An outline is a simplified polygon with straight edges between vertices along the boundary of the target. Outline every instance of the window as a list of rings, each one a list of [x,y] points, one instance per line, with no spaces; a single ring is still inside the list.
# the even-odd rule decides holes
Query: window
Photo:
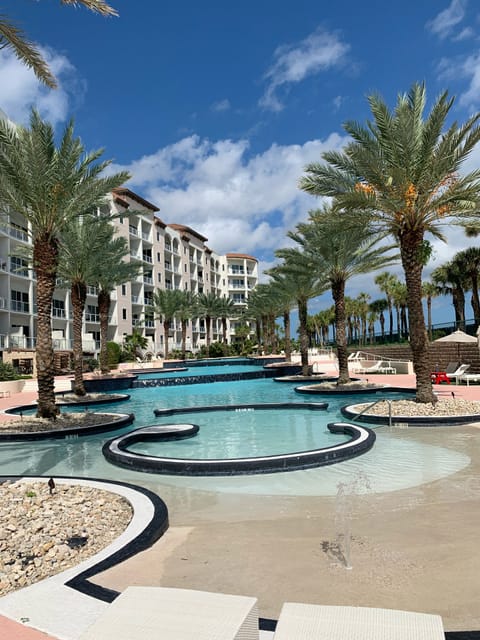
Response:
[[[187,265],[185,265],[184,268],[185,274],[187,271]]]
[[[86,322],[99,322],[99,315],[98,306],[92,305],[87,305],[86,311],[85,314],[85,318]]]
[[[158,273],[158,281],[160,284],[161,280],[161,273]]]
[[[18,257],[12,256],[10,259],[10,270],[14,275],[18,275],[24,277],[29,277],[28,268],[28,262],[25,260]]]
[[[52,304],[52,313],[53,317],[60,318],[64,318],[66,317],[65,308],[65,302],[62,300],[53,299]]]
[[[123,284],[121,286],[121,292],[124,297],[126,294],[126,286],[127,285]]]
[[[122,319],[125,320],[127,319],[127,310],[124,308],[122,308]]]
[[[119,219],[119,223],[122,224],[123,224],[123,219],[122,215]]]
[[[11,307],[12,311],[22,312],[25,313],[29,313],[29,302],[28,293],[12,290],[11,293]]]
[[[161,260],[161,256],[160,252],[157,252],[157,262],[160,262]]]

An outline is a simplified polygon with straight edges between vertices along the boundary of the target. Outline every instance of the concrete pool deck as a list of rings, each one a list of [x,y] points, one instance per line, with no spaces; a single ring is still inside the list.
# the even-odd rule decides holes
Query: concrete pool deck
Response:
[[[223,494],[164,484],[153,475],[147,485],[159,494],[168,505],[171,525],[166,534],[148,550],[97,576],[94,582],[121,591],[131,585],[179,587],[258,597],[261,617],[277,619],[284,601],[391,608],[440,614],[447,631],[480,629],[480,554],[477,549],[480,527],[480,424],[458,427],[438,427],[434,430],[409,428],[392,430],[390,436],[401,439],[413,437],[420,442],[453,449],[469,456],[471,464],[455,474],[430,483],[394,492],[353,496],[343,522],[339,522],[337,499],[330,496],[275,496]],[[480,386],[458,386],[451,384],[434,387],[441,396],[480,400]],[[414,387],[414,375],[368,375],[368,381]],[[339,528],[351,536],[350,571],[342,563],[336,538]],[[0,400],[0,410],[35,400],[36,392],[25,392]],[[25,636],[25,640],[46,640],[47,635]],[[18,633],[5,633],[5,637],[23,637]],[[0,617],[0,636],[3,637],[3,623]],[[0,413],[0,420],[12,418]]]

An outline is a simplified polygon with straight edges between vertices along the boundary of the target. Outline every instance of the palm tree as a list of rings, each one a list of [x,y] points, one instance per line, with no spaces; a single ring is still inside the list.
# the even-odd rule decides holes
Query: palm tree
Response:
[[[373,232],[371,224],[359,227],[346,224],[342,218],[334,213],[330,205],[326,205],[321,209],[309,213],[309,222],[297,224],[297,232],[286,234],[301,246],[310,260],[317,275],[331,290],[335,308],[336,339],[339,370],[338,385],[345,384],[349,381],[347,342],[345,332],[345,284],[351,277],[381,268],[399,258],[387,254],[391,246],[375,246],[381,237]]]
[[[185,360],[186,356],[186,345],[187,325],[189,320],[191,320],[197,316],[197,298],[194,292],[187,290],[178,290],[178,306],[175,315],[181,322],[182,346],[182,359]]]
[[[295,305],[297,286],[296,278],[291,278],[289,273],[281,273],[274,271],[270,272],[266,272],[272,276],[272,283],[271,281],[273,299],[276,301],[276,307],[283,317],[284,337],[284,344],[285,358],[286,362],[291,362],[291,326],[290,311]]]
[[[432,282],[424,281],[422,284],[422,297],[426,298],[427,308],[427,321],[428,331],[430,342],[432,339],[432,299],[440,294],[439,287]]]
[[[372,301],[369,305],[370,311],[375,314],[377,314],[381,329],[382,339],[383,341],[385,338],[385,320],[384,313],[389,307],[388,303],[386,298],[382,298]]]
[[[218,303],[218,312],[220,316],[222,324],[222,335],[223,343],[227,344],[228,340],[227,335],[227,320],[235,315],[236,307],[234,300],[230,298],[225,296],[219,298]]]
[[[86,216],[70,220],[66,226],[61,236],[59,261],[57,274],[60,280],[70,287],[73,316],[73,344],[74,376],[73,391],[78,397],[86,394],[83,377],[82,319],[87,295],[87,285],[94,281],[98,260],[98,255],[102,253],[103,247],[110,234],[106,226],[98,223],[99,218],[95,216]]]
[[[198,299],[197,297],[198,305],[199,315],[205,319],[206,337],[206,343],[207,353],[209,352],[211,340],[211,331],[212,319],[215,319],[221,316],[220,299],[213,291],[208,293],[204,293],[198,294]]]
[[[460,267],[458,263],[452,260],[438,267],[432,272],[431,277],[433,282],[439,289],[440,295],[451,295],[455,314],[455,318],[456,328],[465,329],[465,290],[467,285],[466,280],[465,273]]]
[[[39,80],[51,88],[56,88],[57,84],[55,79],[36,45],[28,40],[27,35],[17,26],[10,20],[2,16],[0,19],[0,49],[6,48],[12,50],[14,55],[28,67],[32,69]],[[64,5],[76,5],[80,4],[93,11],[105,16],[115,16],[119,14],[104,0],[60,0]]]
[[[422,270],[432,249],[425,237],[427,233],[444,240],[441,225],[468,223],[476,218],[480,196],[480,172],[476,170],[461,177],[458,172],[462,164],[480,139],[479,114],[473,115],[461,126],[455,122],[444,132],[445,124],[453,103],[445,91],[434,103],[429,114],[425,118],[426,92],[424,84],[414,84],[407,95],[399,95],[394,111],[377,95],[369,96],[369,103],[373,118],[365,127],[356,122],[348,122],[343,126],[353,139],[341,152],[333,151],[322,155],[327,164],[314,163],[307,167],[307,175],[301,181],[301,188],[314,195],[335,197],[341,210],[357,212],[363,209],[367,218],[380,230],[393,236],[399,245],[406,283],[410,321],[410,343],[417,383],[416,400],[420,402],[437,402],[432,387],[428,354],[429,344],[425,326],[421,296]],[[357,223],[362,224],[361,217],[356,214]]]
[[[102,222],[110,234],[106,237],[101,251],[102,259],[96,261],[96,267],[92,283],[99,288],[97,296],[100,325],[100,350],[99,357],[100,369],[102,373],[108,373],[109,369],[107,348],[108,330],[108,319],[111,303],[111,294],[115,288],[137,277],[142,266],[138,263],[125,261],[129,253],[128,241],[123,237],[115,236],[115,231],[108,221]]]
[[[376,276],[374,280],[375,284],[379,287],[380,291],[385,294],[385,297],[389,314],[389,335],[391,342],[393,338],[393,305],[392,300],[394,287],[397,281],[396,276],[386,271]]]
[[[358,311],[361,327],[361,338],[362,344],[366,344],[367,334],[367,318],[369,310],[369,304],[370,296],[367,292],[362,292],[357,295],[356,301],[358,306]]]
[[[478,288],[478,282],[480,267],[480,247],[471,247],[454,255],[453,261],[459,263],[459,267],[463,270],[470,281],[470,285],[472,292],[472,296],[471,301],[474,318],[476,324],[480,323],[480,302]]]
[[[408,330],[407,315],[406,311],[407,307],[407,291],[405,283],[404,283],[397,279],[392,291],[393,299],[393,303],[395,307],[397,316],[397,331],[399,340],[408,335]]]
[[[168,341],[170,328],[173,321],[181,306],[181,291],[174,289],[156,289],[152,297],[152,301],[151,306],[147,308],[153,313],[156,319],[162,319],[164,332],[164,359],[168,360]]]
[[[29,128],[11,126],[5,120],[0,120],[0,208],[5,211],[12,210],[23,216],[29,225],[32,242],[33,267],[37,278],[37,346],[38,416],[52,419],[59,412],[55,404],[54,387],[54,357],[51,330],[51,310],[59,257],[60,237],[70,220],[89,212],[104,201],[107,194],[114,188],[119,186],[129,178],[129,174],[124,172],[105,177],[100,177],[110,162],[96,162],[102,154],[101,150],[86,154],[81,141],[73,136],[73,121],[68,124],[56,148],[53,126],[42,120],[36,111],[32,111]]]
[[[278,277],[283,275],[296,282],[296,289],[295,294],[298,312],[301,362],[302,368],[302,375],[308,376],[309,372],[308,355],[309,342],[307,325],[308,321],[308,300],[322,294],[326,288],[326,283],[320,274],[316,271],[313,259],[306,252],[292,248],[287,248],[275,251],[276,256],[283,259],[283,263],[269,270],[269,274],[273,277]]]

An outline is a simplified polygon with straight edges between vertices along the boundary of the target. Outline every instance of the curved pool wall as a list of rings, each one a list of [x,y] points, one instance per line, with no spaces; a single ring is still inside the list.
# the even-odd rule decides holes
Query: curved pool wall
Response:
[[[480,422],[480,414],[460,415],[444,416],[446,415],[428,417],[422,416],[394,416],[369,414],[368,411],[364,413],[359,414],[358,405],[346,405],[340,408],[342,415],[352,420],[373,425],[381,426],[404,427],[439,427],[463,425]]]
[[[370,429],[347,423],[330,423],[326,426],[332,434],[348,434],[351,440],[329,447],[308,451],[303,451],[280,455],[245,458],[219,459],[189,459],[154,456],[131,452],[127,448],[133,444],[150,440],[182,439],[196,436],[200,429],[197,425],[189,424],[153,425],[139,429],[109,441],[103,447],[102,452],[106,459],[116,465],[143,472],[170,475],[193,476],[225,476],[285,472],[335,464],[363,454],[370,450],[374,444],[377,435]],[[267,409],[261,406],[256,409]],[[317,410],[322,407],[312,407]]]

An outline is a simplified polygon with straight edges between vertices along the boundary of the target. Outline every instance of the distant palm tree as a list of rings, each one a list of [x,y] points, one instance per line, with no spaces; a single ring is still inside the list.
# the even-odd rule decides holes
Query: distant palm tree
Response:
[[[292,278],[290,273],[281,273],[273,270],[265,272],[272,277],[271,288],[272,286],[272,296],[278,310],[282,315],[283,319],[284,337],[284,349],[286,362],[291,362],[291,326],[290,311],[295,305],[297,289],[297,284],[296,277]]]
[[[385,294],[389,316],[389,335],[391,341],[393,338],[393,290],[395,285],[398,280],[396,276],[386,271],[377,275],[374,280],[375,284],[379,287],[380,291]]]
[[[470,281],[470,285],[472,293],[471,301],[474,318],[476,324],[480,323],[480,301],[479,297],[478,286],[480,267],[480,247],[471,247],[456,254],[453,259],[453,263],[458,263],[459,268],[464,271],[467,277]]]
[[[211,332],[212,320],[221,316],[220,299],[215,293],[210,292],[208,293],[204,293],[198,294],[197,300],[198,306],[199,316],[205,318],[206,340],[206,344],[207,352],[209,352],[211,341]]]
[[[161,319],[163,323],[164,335],[164,359],[168,360],[168,341],[171,325],[181,305],[181,293],[179,290],[169,289],[164,290],[158,289],[153,293],[151,305],[147,309],[153,313],[156,319]]]
[[[51,328],[51,310],[59,257],[60,238],[70,220],[90,212],[104,201],[109,192],[122,184],[130,177],[126,172],[100,177],[110,162],[96,162],[102,154],[101,150],[86,154],[81,141],[73,136],[73,122],[68,123],[57,147],[53,128],[49,123],[42,121],[38,113],[33,110],[30,121],[30,128],[14,127],[0,119],[0,210],[14,211],[23,216],[29,225],[32,242],[33,265],[37,280],[37,339],[36,348],[38,395],[37,413],[40,417],[54,418],[58,412],[55,402],[54,387],[54,357]]]
[[[187,327],[188,321],[192,320],[198,315],[197,295],[193,292],[188,290],[179,290],[178,303],[177,309],[175,316],[181,321],[182,345],[182,352],[181,356],[184,361],[186,357],[186,345]]]
[[[335,197],[343,217],[355,218],[358,226],[362,226],[365,217],[379,230],[392,236],[399,245],[407,289],[410,330],[410,341],[416,378],[416,401],[434,404],[438,400],[433,393],[429,360],[429,344],[425,325],[421,295],[422,271],[431,251],[431,245],[426,239],[426,234],[445,240],[441,228],[453,224],[464,224],[478,220],[478,203],[480,199],[480,175],[477,169],[469,173],[459,173],[462,164],[480,140],[480,113],[476,113],[463,124],[453,123],[445,130],[453,102],[446,91],[441,94],[425,118],[426,90],[424,84],[414,84],[408,93],[399,95],[394,109],[390,109],[381,97],[372,94],[368,99],[373,119],[364,125],[357,122],[347,122],[344,127],[353,140],[341,150],[323,153],[323,163],[314,163],[307,166],[307,175],[301,180],[300,187],[313,195]],[[364,210],[365,216],[359,216],[358,212]]]
[[[424,281],[422,284],[422,297],[426,298],[427,308],[427,324],[429,336],[429,339],[432,340],[432,299],[440,295],[440,291],[438,286],[432,282]]]
[[[368,305],[372,313],[377,314],[381,329],[382,339],[383,341],[385,338],[385,320],[384,313],[389,307],[388,303],[386,298],[381,298],[373,301]]]
[[[223,296],[219,298],[218,305],[218,312],[221,319],[222,327],[222,339],[224,344],[227,344],[228,340],[227,333],[227,323],[228,319],[233,317],[236,313],[236,306],[234,302],[231,298]]]
[[[460,265],[452,260],[436,268],[431,274],[431,278],[434,284],[438,285],[441,295],[451,295],[455,314],[456,328],[465,329],[465,290],[468,285],[465,272],[460,267]]]
[[[12,50],[16,57],[28,67],[32,69],[39,80],[51,88],[56,88],[57,84],[55,79],[36,45],[30,41],[25,33],[9,19],[4,16],[0,17],[0,49],[5,48]],[[75,5],[80,4],[93,11],[101,14],[105,16],[114,16],[118,15],[116,11],[103,0],[60,0],[65,5]]]
[[[397,280],[392,290],[393,303],[395,307],[397,315],[397,330],[399,338],[400,339],[408,335],[407,308],[407,285],[399,280]]]

